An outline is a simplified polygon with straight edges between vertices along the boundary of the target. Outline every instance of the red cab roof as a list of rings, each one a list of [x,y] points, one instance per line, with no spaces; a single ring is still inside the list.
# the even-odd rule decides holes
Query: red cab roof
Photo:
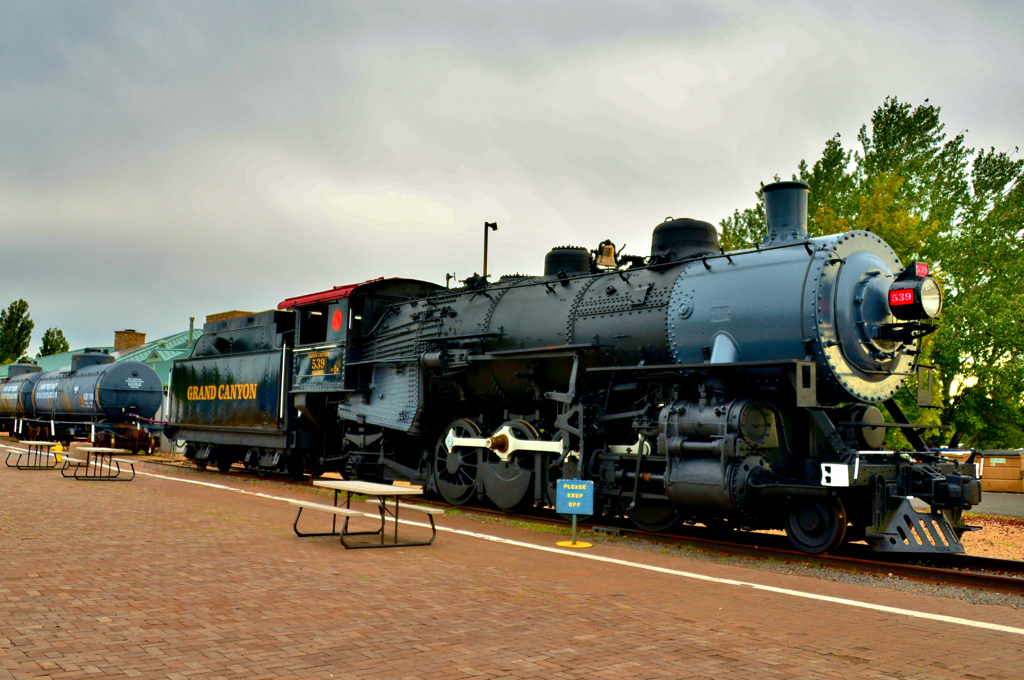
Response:
[[[384,276],[360,283],[341,286],[336,286],[328,290],[287,299],[282,302],[278,305],[278,309],[287,309],[321,303],[329,302],[346,298],[357,288],[364,285],[384,280]]]

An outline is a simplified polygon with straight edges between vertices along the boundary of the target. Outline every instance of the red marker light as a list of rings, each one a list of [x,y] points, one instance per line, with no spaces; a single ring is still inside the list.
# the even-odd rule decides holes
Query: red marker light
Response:
[[[908,289],[900,289],[890,290],[889,297],[889,306],[895,306],[913,304],[914,300],[914,294],[913,289],[906,288]]]
[[[929,275],[929,266],[927,263],[919,262],[915,263],[917,277],[925,277]]]
[[[332,317],[332,329],[337,332],[341,329],[343,321],[343,316],[341,310],[335,310],[335,311]]]

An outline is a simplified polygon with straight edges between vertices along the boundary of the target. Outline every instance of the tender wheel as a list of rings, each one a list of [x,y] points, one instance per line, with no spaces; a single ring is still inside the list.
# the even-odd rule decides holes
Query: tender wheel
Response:
[[[821,553],[837,547],[844,541],[847,524],[847,518],[844,506],[838,498],[818,501],[810,501],[796,505],[790,509],[785,522],[785,529],[790,542],[801,551],[813,554]]]
[[[666,531],[676,524],[681,518],[680,512],[671,506],[663,505],[639,505],[631,510],[625,512],[631,522],[641,530],[653,533],[658,533]]]
[[[213,458],[214,450],[212,446],[208,444],[204,444],[201,449],[196,449],[194,460],[195,467],[204,472]]]
[[[495,506],[506,512],[514,512],[532,504],[534,461],[535,453],[526,451],[513,453],[507,462],[500,459],[495,452],[484,450],[484,462],[480,471],[486,493]],[[508,427],[515,438],[522,440],[536,440],[540,437],[536,429],[525,420],[513,420],[503,424],[502,427]]]
[[[453,505],[462,505],[468,502],[475,494],[481,448],[453,447],[453,451],[448,451],[444,441],[450,431],[457,437],[474,438],[482,437],[478,426],[470,420],[462,419],[453,422],[445,428],[435,448],[433,464],[435,480],[439,493],[445,501]]]
[[[218,470],[222,473],[227,473],[231,469],[233,462],[232,458],[227,454],[223,454],[217,458],[216,465]]]
[[[287,476],[292,481],[302,481],[305,475],[305,458],[297,453],[293,453],[289,459],[287,466]]]

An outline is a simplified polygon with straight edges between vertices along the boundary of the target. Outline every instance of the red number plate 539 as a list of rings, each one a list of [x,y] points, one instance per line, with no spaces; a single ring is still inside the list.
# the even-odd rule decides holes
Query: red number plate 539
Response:
[[[914,295],[912,289],[902,289],[898,290],[890,291],[889,298],[889,302],[890,306],[910,304],[914,303]]]

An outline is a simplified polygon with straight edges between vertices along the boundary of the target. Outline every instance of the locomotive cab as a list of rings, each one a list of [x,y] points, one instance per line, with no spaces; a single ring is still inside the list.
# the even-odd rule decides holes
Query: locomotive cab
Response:
[[[364,391],[369,389],[372,371],[359,370],[364,342],[364,328],[374,328],[386,322],[385,318],[391,305],[425,295],[441,287],[428,282],[405,279],[378,279],[358,284],[340,286],[324,291],[283,301],[278,308],[296,311],[298,341],[294,349],[294,363],[293,392],[304,394],[317,392]]]

